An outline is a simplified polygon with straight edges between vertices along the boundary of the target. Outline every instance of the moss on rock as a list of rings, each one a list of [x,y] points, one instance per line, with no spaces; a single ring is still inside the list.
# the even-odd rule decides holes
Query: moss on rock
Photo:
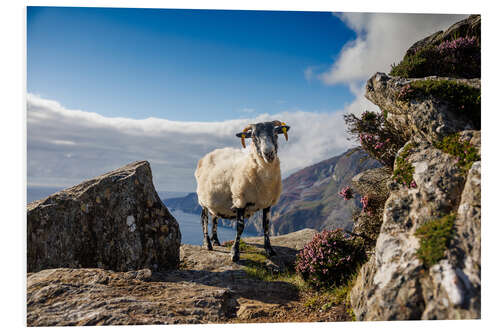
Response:
[[[448,247],[453,236],[453,232],[455,219],[455,214],[450,214],[440,218],[429,221],[417,229],[415,234],[420,238],[420,247],[417,253],[418,257],[423,261],[424,265],[428,268],[432,266],[445,257],[445,252]]]
[[[466,173],[470,168],[474,162],[480,160],[480,155],[477,149],[469,141],[465,140],[461,140],[459,133],[455,133],[444,138],[440,141],[434,143],[434,146],[444,152],[457,157],[456,162],[463,172]]]
[[[400,100],[407,101],[429,98],[430,97],[447,102],[454,107],[455,112],[459,113],[471,120],[477,128],[480,128],[481,114],[481,93],[479,89],[457,81],[444,80],[422,80],[414,81],[402,88],[398,97]]]
[[[413,165],[407,160],[410,154],[411,150],[414,146],[412,143],[408,143],[403,149],[401,153],[396,157],[395,165],[392,178],[397,182],[403,185],[408,186],[412,186],[414,183],[413,177],[414,169]]]

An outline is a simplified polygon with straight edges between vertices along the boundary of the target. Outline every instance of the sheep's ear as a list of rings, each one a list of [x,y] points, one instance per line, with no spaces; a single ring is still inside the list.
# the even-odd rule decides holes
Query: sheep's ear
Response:
[[[241,143],[244,149],[245,147],[246,149],[245,140],[246,139],[251,138],[252,133],[250,132],[252,131],[248,131],[246,132],[241,132],[236,134],[237,137],[241,138]]]
[[[279,126],[275,128],[276,133],[279,134],[284,134],[286,140],[288,141],[288,131],[290,128],[290,126],[286,125],[282,126]]]
[[[236,137],[245,138],[251,138],[252,134],[251,131],[246,131],[248,132],[241,132],[236,134]]]
[[[290,126],[286,125],[284,126],[279,126],[275,128],[277,129],[275,129],[278,134],[283,134],[284,132],[288,132],[288,131],[290,128]]]

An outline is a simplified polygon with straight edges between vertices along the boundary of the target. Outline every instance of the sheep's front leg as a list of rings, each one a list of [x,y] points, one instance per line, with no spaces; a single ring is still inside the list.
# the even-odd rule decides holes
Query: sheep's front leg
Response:
[[[272,247],[271,246],[269,235],[270,212],[270,207],[268,207],[263,209],[263,220],[264,240],[264,246],[266,253],[268,257],[275,256],[276,254]]]
[[[241,235],[244,229],[244,209],[237,209],[237,232],[235,240],[231,250],[232,262],[237,262],[238,261],[240,257],[239,244]]]
[[[212,219],[212,233],[211,240],[214,246],[220,246],[220,243],[218,239],[217,232],[217,227],[218,219],[215,215]]]
[[[208,213],[207,209],[203,207],[202,209],[201,216],[201,223],[202,225],[204,238],[203,243],[203,247],[204,247],[208,250],[213,250],[208,233]]]

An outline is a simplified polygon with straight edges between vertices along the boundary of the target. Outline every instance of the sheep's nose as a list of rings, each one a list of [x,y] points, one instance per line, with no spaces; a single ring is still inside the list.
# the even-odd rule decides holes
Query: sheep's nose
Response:
[[[265,152],[264,154],[266,158],[266,159],[268,162],[272,162],[273,161],[275,156],[274,151],[267,151],[269,152]]]

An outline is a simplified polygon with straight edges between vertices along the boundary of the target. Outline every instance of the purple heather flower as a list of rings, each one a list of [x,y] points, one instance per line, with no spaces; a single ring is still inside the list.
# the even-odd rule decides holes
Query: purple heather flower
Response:
[[[352,189],[348,186],[347,186],[343,188],[339,194],[345,199],[343,200],[348,200],[353,198],[353,193]]]

